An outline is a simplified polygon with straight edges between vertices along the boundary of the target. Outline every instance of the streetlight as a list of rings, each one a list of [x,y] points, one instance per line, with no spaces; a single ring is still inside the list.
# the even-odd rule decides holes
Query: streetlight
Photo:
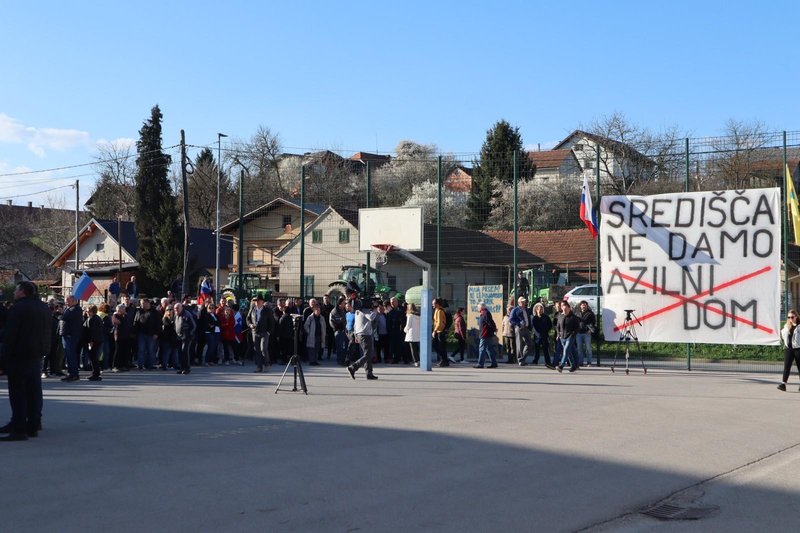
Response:
[[[216,252],[215,275],[215,291],[219,291],[220,277],[220,195],[221,173],[221,167],[222,163],[221,158],[221,138],[228,136],[222,133],[218,133],[218,167],[216,205],[216,225],[215,229],[216,237]]]

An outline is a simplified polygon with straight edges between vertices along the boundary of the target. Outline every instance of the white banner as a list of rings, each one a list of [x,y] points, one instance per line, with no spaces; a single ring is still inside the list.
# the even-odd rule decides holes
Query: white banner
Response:
[[[619,341],[624,330],[627,309],[632,311],[632,323],[639,340],[653,342],[745,344],[775,345],[779,343],[780,318],[781,230],[780,188],[666,194],[649,196],[604,196],[600,202],[601,218],[600,232],[603,330],[607,341]]]

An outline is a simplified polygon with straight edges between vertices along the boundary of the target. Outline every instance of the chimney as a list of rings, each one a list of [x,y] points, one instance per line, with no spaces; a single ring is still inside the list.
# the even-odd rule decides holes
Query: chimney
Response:
[[[8,206],[12,206],[13,205],[13,201],[9,199],[8,201],[7,199],[7,204]]]
[[[28,203],[28,207],[29,209],[32,208],[32,201],[29,201]]]

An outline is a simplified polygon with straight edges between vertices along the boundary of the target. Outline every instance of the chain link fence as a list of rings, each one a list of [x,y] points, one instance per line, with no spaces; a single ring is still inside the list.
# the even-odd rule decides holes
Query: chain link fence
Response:
[[[581,184],[586,177],[594,194],[653,194],[669,192],[782,187],[786,165],[795,179],[800,173],[800,131],[722,137],[681,139],[629,143],[578,130],[552,149],[525,152],[438,154],[431,147],[405,142],[392,155],[323,151],[300,154],[275,154],[268,158],[235,146],[227,148],[223,163],[238,174],[243,194],[224,203],[223,238],[233,241],[234,251],[227,285],[242,283],[249,290],[270,291],[272,298],[336,298],[351,289],[373,293],[386,300],[397,294],[412,301],[415,288],[422,282],[419,269],[389,253],[385,264],[376,264],[374,254],[359,251],[358,209],[368,207],[423,206],[424,218],[424,250],[416,255],[432,265],[433,294],[448,301],[451,313],[462,307],[471,314],[470,287],[495,287],[490,304],[499,325],[513,296],[521,291],[550,307],[576,286],[595,284],[598,277],[596,244],[578,216]],[[700,369],[779,370],[783,355],[778,347],[757,346],[656,344],[642,343],[641,351],[648,366]],[[800,253],[794,244],[787,247],[788,284],[783,288],[790,307],[800,294]],[[592,346],[603,365],[614,357],[616,343],[600,340]]]

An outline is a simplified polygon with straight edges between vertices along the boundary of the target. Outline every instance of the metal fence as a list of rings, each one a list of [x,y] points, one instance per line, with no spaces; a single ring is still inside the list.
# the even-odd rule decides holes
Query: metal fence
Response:
[[[603,194],[642,194],[783,186],[786,166],[795,178],[800,174],[800,131],[707,138],[649,140],[630,143],[578,131],[552,150],[501,153],[437,154],[425,146],[402,142],[395,154],[341,153],[327,151],[299,154],[278,154],[260,159],[240,146],[226,146],[222,164],[238,193],[225,202],[221,233],[234,244],[234,258],[228,269],[233,279],[221,281],[249,283],[271,291],[274,297],[322,298],[325,294],[339,295],[352,277],[362,284],[368,272],[381,295],[402,294],[421,283],[420,270],[389,255],[386,264],[376,265],[374,254],[358,251],[358,209],[366,207],[424,206],[424,251],[417,254],[432,265],[433,294],[448,300],[451,311],[468,306],[468,286],[498,285],[502,296],[496,308],[502,316],[521,272],[528,283],[529,295],[551,301],[559,299],[572,286],[595,283],[598,277],[596,244],[578,217],[581,182],[587,177],[596,200]],[[775,347],[685,345],[642,345],[647,365],[683,368],[775,370],[782,353]],[[786,277],[785,302],[795,301],[800,290],[795,273]],[[608,364],[617,344],[599,342],[601,361]],[[791,270],[800,264],[794,248],[786,248]]]

